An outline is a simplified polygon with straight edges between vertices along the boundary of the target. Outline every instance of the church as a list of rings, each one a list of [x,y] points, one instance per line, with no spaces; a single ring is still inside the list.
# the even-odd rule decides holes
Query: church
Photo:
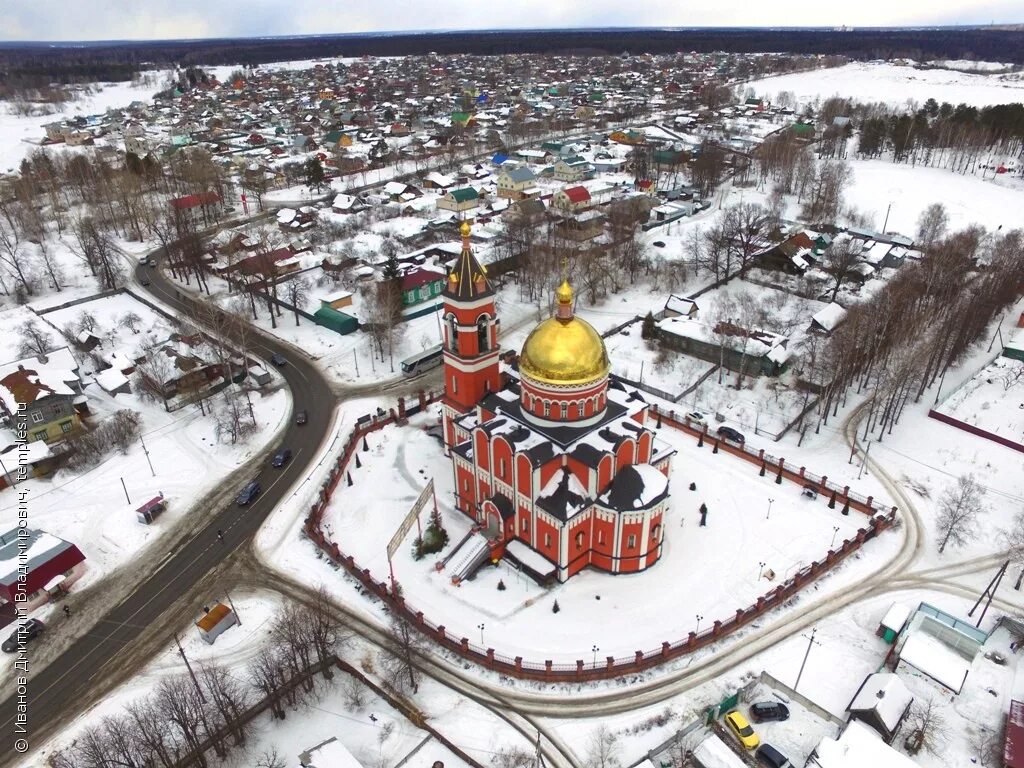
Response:
[[[555,314],[532,329],[515,364],[507,365],[500,360],[495,295],[485,271],[472,252],[469,223],[461,225],[462,248],[443,289],[445,395],[442,408],[445,446],[453,464],[456,507],[475,521],[486,542],[485,554],[493,561],[508,557],[537,578],[564,581],[587,567],[613,574],[638,572],[654,565],[663,552],[663,526],[673,449],[658,439],[648,423],[648,406],[641,394],[610,376],[610,363],[602,337],[588,322],[574,315],[574,294],[567,279],[557,288]]]

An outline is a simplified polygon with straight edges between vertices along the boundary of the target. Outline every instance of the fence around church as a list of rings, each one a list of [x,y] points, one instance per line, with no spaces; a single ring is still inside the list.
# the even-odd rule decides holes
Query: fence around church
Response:
[[[866,497],[809,472],[803,467],[795,468],[779,458],[716,438],[674,413],[651,406],[651,416],[658,425],[685,431],[711,451],[717,441],[719,451],[745,460],[758,469],[775,475],[777,484],[786,481],[814,487],[821,494],[835,494],[835,501],[868,516],[867,524],[826,554],[758,598],[755,603],[715,620],[702,632],[690,632],[685,637],[664,641],[659,647],[620,657],[609,656],[597,661],[578,660],[568,663],[531,660],[506,655],[493,648],[480,646],[438,624],[411,605],[401,595],[395,596],[386,581],[379,580],[344,551],[321,527],[324,513],[338,484],[349,472],[349,464],[365,436],[421,411],[443,397],[442,393],[420,393],[417,404],[407,408],[403,399],[399,397],[398,408],[360,420],[349,435],[304,522],[304,532],[322,552],[423,634],[446,650],[490,670],[517,678],[557,682],[579,682],[614,678],[651,669],[710,645],[787,602],[806,586],[830,570],[894,523],[896,507],[885,509],[870,496]]]

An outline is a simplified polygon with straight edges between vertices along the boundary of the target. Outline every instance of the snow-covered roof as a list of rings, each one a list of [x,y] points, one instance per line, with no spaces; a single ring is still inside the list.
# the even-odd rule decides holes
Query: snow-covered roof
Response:
[[[19,410],[19,402],[29,406],[37,400],[50,395],[74,395],[75,391],[68,384],[79,380],[75,371],[77,364],[66,347],[48,354],[44,363],[41,358],[28,358],[0,366],[0,398],[10,414]]]
[[[533,570],[542,575],[546,575],[554,571],[556,566],[539,553],[518,540],[512,538],[506,546],[506,551],[510,553],[514,558],[525,566]]]
[[[900,661],[904,662],[959,694],[972,663],[933,636],[921,631],[916,631],[908,636],[900,652]]]
[[[303,765],[307,768],[362,768],[361,764],[343,744],[334,737],[307,752]]]
[[[847,311],[841,306],[835,302],[831,302],[812,316],[812,320],[826,331],[830,332],[840,325],[847,315]]]
[[[8,587],[18,581],[22,564],[30,571],[39,567],[74,545],[42,530],[34,529],[13,529],[0,534],[0,583]]]
[[[105,391],[109,393],[113,392],[129,383],[127,377],[119,370],[115,366],[99,372],[95,376],[97,384]]]
[[[894,731],[914,698],[904,683],[897,675],[887,672],[880,672],[869,675],[865,680],[847,709],[852,713],[871,711],[875,712],[880,720],[890,732]]]
[[[693,755],[704,768],[746,768],[746,764],[717,736],[712,734],[693,749]]]
[[[911,610],[908,606],[894,601],[881,620],[881,625],[898,633],[902,630],[911,614]]]
[[[838,739],[824,738],[814,750],[816,757],[816,765],[822,768],[862,768],[866,766],[877,766],[881,768],[918,768],[916,763],[884,742],[874,730],[859,721],[854,720],[849,722]]]

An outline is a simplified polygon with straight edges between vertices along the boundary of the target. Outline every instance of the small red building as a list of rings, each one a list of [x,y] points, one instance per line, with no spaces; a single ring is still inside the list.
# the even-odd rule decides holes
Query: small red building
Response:
[[[611,573],[637,572],[652,566],[661,556],[663,539],[662,517],[667,504],[672,448],[657,440],[647,424],[648,407],[641,394],[610,377],[610,365],[601,335],[573,312],[573,290],[566,280],[558,289],[556,314],[538,325],[527,338],[517,363],[503,378],[499,370],[494,294],[469,245],[469,225],[462,225],[463,249],[444,290],[445,364],[444,436],[454,467],[456,507],[474,519],[488,538],[492,558],[504,556],[509,542],[519,540],[549,561],[561,582],[588,566]]]
[[[13,528],[0,535],[0,603],[18,604],[30,608],[47,600],[46,585],[63,576],[61,587],[65,588],[82,574],[84,567],[85,557],[76,546],[44,531],[26,528]]]

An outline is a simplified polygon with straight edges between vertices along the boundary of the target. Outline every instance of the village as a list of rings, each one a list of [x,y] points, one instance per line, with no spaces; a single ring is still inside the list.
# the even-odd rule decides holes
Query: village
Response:
[[[180,558],[233,572],[175,603],[173,637],[152,638],[154,652],[23,766],[113,765],[102,729],[196,693],[215,702],[204,719],[132,749],[187,763],[208,751],[220,765],[409,765],[655,767],[911,765],[1024,765],[1024,687],[1017,678],[1024,537],[1019,466],[1024,350],[1021,127],[1019,78],[969,113],[936,90],[913,92],[914,141],[872,120],[907,129],[898,98],[883,108],[852,92],[807,93],[806,83],[868,66],[822,55],[679,54],[671,56],[434,56],[297,61],[278,67],[191,67],[163,73],[159,91],[94,113],[27,117],[31,137],[5,148],[0,207],[0,359],[0,511],[4,628],[27,620],[37,664],[61,664],[77,633]],[[935,78],[947,71],[874,61],[876,78]],[[199,680],[180,677],[189,659],[203,668]],[[30,499],[27,529],[15,494]]]

